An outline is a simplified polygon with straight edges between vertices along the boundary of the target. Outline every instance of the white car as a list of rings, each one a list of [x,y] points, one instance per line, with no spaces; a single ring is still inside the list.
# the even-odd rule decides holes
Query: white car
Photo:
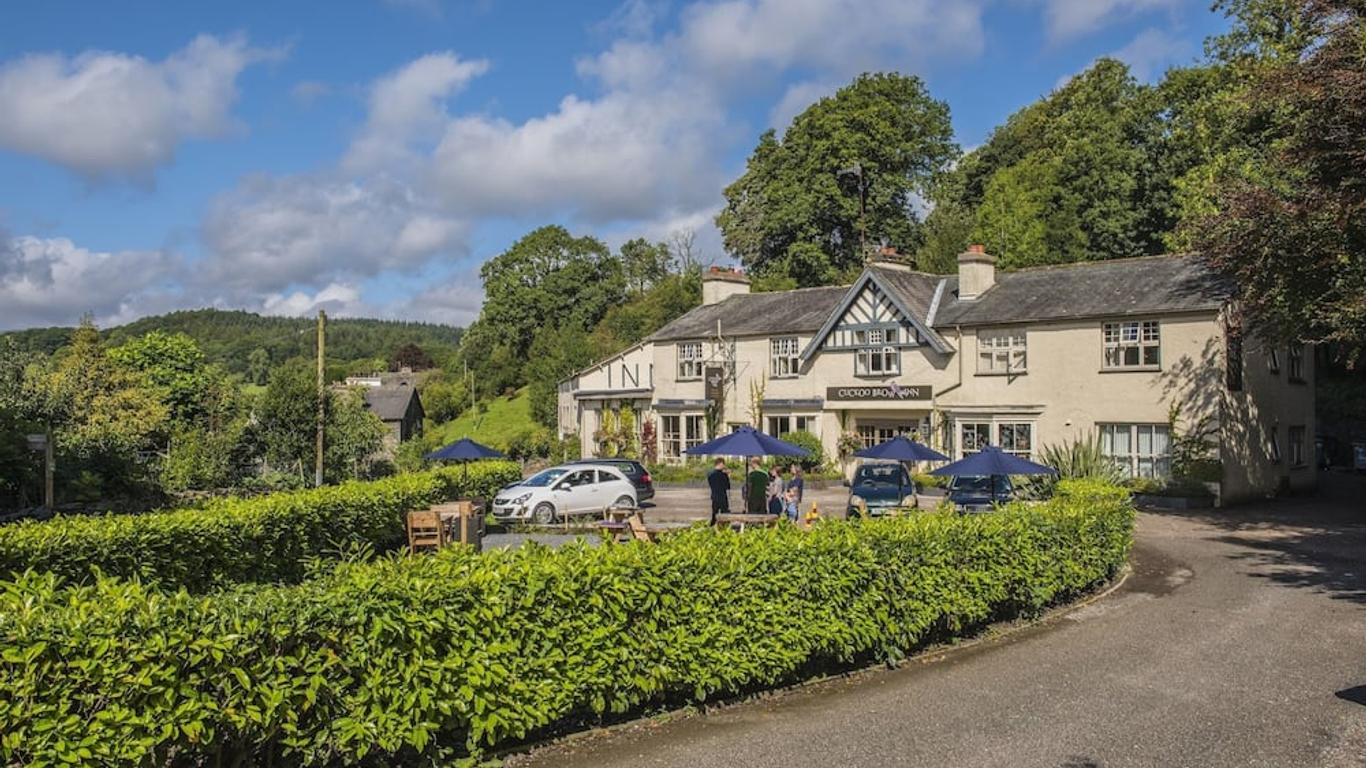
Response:
[[[492,513],[499,522],[534,522],[538,524],[552,523],[567,515],[599,513],[612,506],[634,506],[638,503],[635,486],[618,468],[606,465],[578,464],[548,468],[517,484],[500,490],[493,502]]]

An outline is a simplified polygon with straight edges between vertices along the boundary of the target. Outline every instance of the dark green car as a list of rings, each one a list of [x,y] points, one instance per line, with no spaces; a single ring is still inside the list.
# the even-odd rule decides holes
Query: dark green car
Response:
[[[896,507],[907,497],[914,495],[916,491],[914,484],[904,465],[893,462],[880,463],[865,463],[859,466],[850,485],[850,494],[847,506],[847,516],[851,518],[861,516],[866,508],[868,516],[879,516]]]

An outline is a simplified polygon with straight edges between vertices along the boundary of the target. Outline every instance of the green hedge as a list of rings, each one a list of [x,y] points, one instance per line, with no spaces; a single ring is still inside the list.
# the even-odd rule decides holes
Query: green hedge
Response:
[[[467,467],[452,467],[370,481],[243,499],[220,499],[200,508],[132,515],[74,516],[0,527],[0,576],[30,569],[52,572],[71,581],[88,581],[96,571],[115,576],[137,576],[169,586],[198,591],[241,582],[294,582],[303,577],[306,559],[342,550],[352,542],[365,542],[382,551],[399,546],[405,540],[404,513],[431,503],[470,494],[490,497],[499,487],[520,477],[518,467],[512,462],[481,462]]]
[[[976,516],[930,513],[906,518],[820,524],[810,532],[787,526],[738,534],[695,527],[651,545],[536,547],[476,554],[460,547],[435,555],[343,564],[297,586],[247,587],[204,598],[111,579],[67,589],[49,575],[28,574],[0,589],[0,744],[6,764],[228,765],[425,764],[444,761],[596,713],[631,711],[645,704],[704,699],[780,683],[840,663],[896,658],[929,639],[939,639],[1000,617],[1031,613],[1114,576],[1130,548],[1133,512],[1125,492],[1067,485],[1062,499]]]

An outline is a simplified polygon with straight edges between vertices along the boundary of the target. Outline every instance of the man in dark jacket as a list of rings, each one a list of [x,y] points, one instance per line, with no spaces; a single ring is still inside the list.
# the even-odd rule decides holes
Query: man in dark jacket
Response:
[[[707,475],[707,481],[710,488],[711,500],[711,524],[715,526],[717,514],[729,514],[729,499],[728,494],[731,487],[730,479],[727,472],[724,459],[718,457],[714,463],[714,469]]]

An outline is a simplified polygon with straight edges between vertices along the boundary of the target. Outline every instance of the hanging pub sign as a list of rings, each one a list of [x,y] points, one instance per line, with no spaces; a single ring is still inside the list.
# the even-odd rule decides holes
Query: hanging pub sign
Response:
[[[710,403],[718,407],[723,404],[725,393],[724,385],[725,381],[725,369],[721,367],[708,367],[704,370],[705,392],[705,399]]]
[[[931,400],[933,388],[929,385],[907,385],[893,382],[888,384],[855,385],[827,387],[825,399],[829,401],[853,401],[862,400],[885,401],[906,401]]]

